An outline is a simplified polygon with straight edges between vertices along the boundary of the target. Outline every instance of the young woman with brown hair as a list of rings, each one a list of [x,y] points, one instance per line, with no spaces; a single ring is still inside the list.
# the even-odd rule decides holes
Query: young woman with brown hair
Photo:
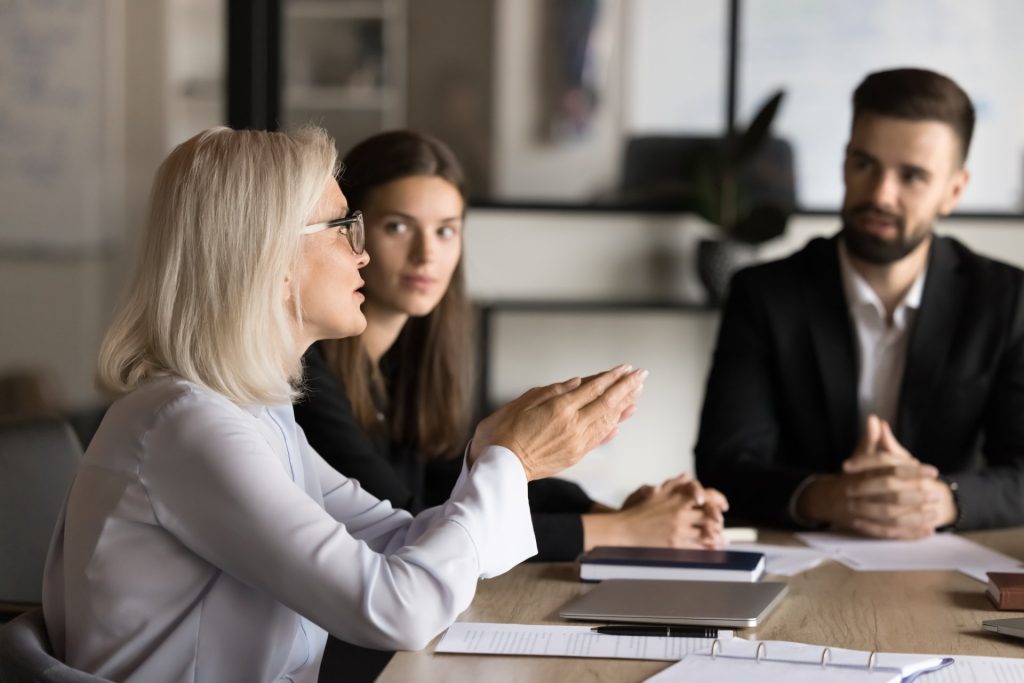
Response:
[[[313,446],[334,466],[375,495],[413,512],[446,499],[459,473],[451,464],[466,442],[469,417],[470,338],[462,256],[465,198],[464,178],[456,157],[438,140],[409,130],[379,134],[357,145],[345,157],[340,182],[352,208],[364,212],[371,263],[363,270],[367,329],[361,337],[320,342],[306,354],[306,395],[296,406],[296,417]],[[540,560],[569,560],[594,545],[633,545],[715,547],[721,544],[722,512],[727,505],[723,496],[682,475],[656,487],[642,487],[617,511],[594,502],[576,484],[554,478],[531,482],[529,493]]]

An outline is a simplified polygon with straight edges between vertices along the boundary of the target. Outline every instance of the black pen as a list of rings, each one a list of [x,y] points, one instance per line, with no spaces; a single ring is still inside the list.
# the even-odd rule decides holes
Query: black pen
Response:
[[[718,638],[718,628],[694,626],[664,626],[616,625],[612,626],[591,627],[593,632],[606,635],[635,636],[687,637],[692,638]]]

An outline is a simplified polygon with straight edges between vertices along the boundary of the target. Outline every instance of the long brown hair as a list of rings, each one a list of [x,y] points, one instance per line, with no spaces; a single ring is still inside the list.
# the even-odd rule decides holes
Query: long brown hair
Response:
[[[413,445],[424,457],[437,458],[452,455],[460,448],[467,434],[469,418],[470,333],[463,264],[461,256],[445,293],[433,312],[421,317],[412,317],[407,321],[389,354],[396,359],[393,401],[390,406],[390,433],[397,441]],[[440,140],[412,131],[393,131],[372,136],[357,145],[343,157],[344,169],[338,179],[352,209],[364,210],[374,189],[393,181],[412,176],[435,176],[444,179],[458,189],[465,207],[466,193],[463,171],[453,153]],[[381,428],[375,396],[385,396],[383,378],[371,362],[360,336],[320,342],[326,361],[345,388],[357,422],[371,434]]]

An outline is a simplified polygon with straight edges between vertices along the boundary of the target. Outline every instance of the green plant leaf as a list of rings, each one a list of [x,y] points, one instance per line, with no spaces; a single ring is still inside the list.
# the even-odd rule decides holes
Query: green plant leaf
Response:
[[[784,90],[780,90],[775,93],[763,104],[747,129],[736,139],[731,157],[733,164],[737,166],[749,160],[769,137],[772,124],[785,94]]]

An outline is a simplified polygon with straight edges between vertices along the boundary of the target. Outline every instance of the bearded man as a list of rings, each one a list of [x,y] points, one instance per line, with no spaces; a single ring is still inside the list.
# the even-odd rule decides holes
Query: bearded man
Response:
[[[1024,525],[1024,271],[974,253],[956,240],[934,234],[935,222],[955,208],[969,179],[965,164],[974,123],[974,108],[964,91],[949,78],[924,69],[899,69],[870,74],[854,92],[852,126],[843,169],[845,187],[841,230],[832,239],[816,239],[789,258],[743,270],[733,279],[710,372],[696,451],[698,478],[719,489],[731,500],[733,514],[759,523],[838,528],[880,538],[919,538],[944,528],[971,529]]]

